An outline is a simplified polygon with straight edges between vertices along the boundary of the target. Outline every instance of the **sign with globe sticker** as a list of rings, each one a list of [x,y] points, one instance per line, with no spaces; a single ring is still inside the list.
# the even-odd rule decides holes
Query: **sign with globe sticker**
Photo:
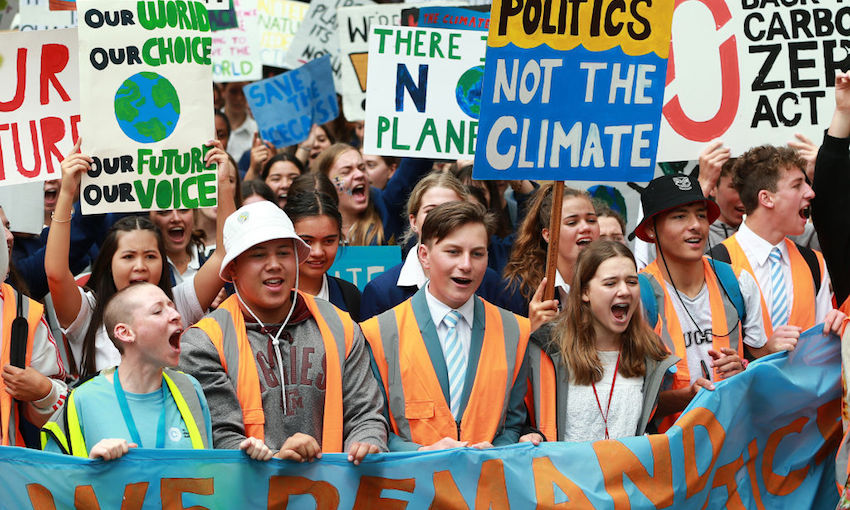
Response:
[[[216,202],[216,168],[204,165],[205,142],[213,138],[211,39],[207,10],[203,2],[167,1],[118,2],[99,0],[79,0],[80,110],[85,112],[79,128],[82,139],[82,152],[93,157],[92,167],[81,180],[82,213],[125,212],[214,206]]]
[[[484,62],[487,34],[475,31],[382,26],[372,26],[369,39],[368,80],[364,142],[364,152],[371,154],[445,159],[466,158],[474,154],[480,109]]]

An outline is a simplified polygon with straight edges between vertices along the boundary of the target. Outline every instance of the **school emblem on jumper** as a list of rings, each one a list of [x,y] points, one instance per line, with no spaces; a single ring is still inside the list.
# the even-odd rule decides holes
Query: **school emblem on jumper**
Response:
[[[242,212],[244,213],[240,213],[237,217],[237,222],[242,223],[243,223],[248,220],[249,214],[246,212]]]
[[[689,178],[684,176],[680,177],[673,177],[673,182],[680,190],[684,191],[691,190],[692,186]]]

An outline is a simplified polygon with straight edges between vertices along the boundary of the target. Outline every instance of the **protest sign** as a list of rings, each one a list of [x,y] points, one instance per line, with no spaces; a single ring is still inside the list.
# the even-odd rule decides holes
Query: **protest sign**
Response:
[[[392,246],[350,246],[340,247],[335,261],[327,273],[354,284],[362,292],[368,282],[381,274],[389,268],[398,265],[401,261],[401,246],[396,245]]]
[[[481,97],[481,80],[484,74],[484,55],[487,33],[469,31],[373,26],[370,38],[368,70],[369,82],[364,140],[364,152],[370,154],[448,159],[467,158],[474,153]]]
[[[326,55],[320,59],[312,61],[294,70],[248,85],[244,87],[246,98],[259,128],[261,138],[277,147],[283,147],[295,144],[307,139],[313,124],[322,124],[334,119],[339,115],[339,111],[330,68],[330,57]]]
[[[212,11],[227,10],[231,7],[231,0],[203,0],[206,7],[208,11]]]
[[[0,30],[8,30],[11,26],[13,19],[18,11],[18,0],[0,0]]]
[[[49,9],[52,11],[69,11],[76,10],[76,0],[49,0]]]
[[[60,162],[75,144],[80,116],[77,35],[73,28],[43,32],[8,32],[0,34],[0,99],[0,186],[61,178]]]
[[[313,0],[287,52],[285,61],[288,68],[296,68],[305,63],[330,54],[336,90],[342,91],[339,37],[337,33],[338,26],[337,8],[374,4],[373,0]]]
[[[440,28],[466,30],[489,31],[489,23],[490,17],[489,8],[483,6],[461,7],[434,7],[430,6],[417,9],[419,10],[418,26],[422,28]]]
[[[81,110],[86,112],[79,128],[83,141],[82,151],[93,158],[92,168],[81,178],[82,213],[123,212],[214,206],[216,202],[216,169],[205,166],[204,155],[208,149],[204,143],[214,137],[211,82],[210,35],[207,14],[203,2],[178,0],[116,4],[110,0],[80,0],[79,7],[83,14],[79,31]]]
[[[224,8],[219,9],[208,12],[210,26],[210,30],[214,32],[224,30],[237,28],[239,25],[239,21],[234,6],[233,0],[227,2]]]
[[[495,0],[492,10],[481,109],[482,114],[473,176],[478,179],[524,179],[614,181],[648,181],[655,166],[667,54],[669,47],[673,0],[666,0],[647,4],[641,0],[619,3],[614,0],[553,5],[543,16],[531,1],[521,1],[515,5],[509,0]]]
[[[834,81],[836,72],[850,69],[849,43],[850,29],[850,8],[840,0],[822,0],[816,3],[780,2],[765,0],[743,0],[739,2],[702,1],[677,3],[673,23],[673,31],[658,158],[662,161],[694,160],[708,142],[720,138],[731,150],[734,157],[751,147],[767,143],[784,146],[797,133],[805,134],[818,143],[830,121],[834,107]]]
[[[87,508],[189,508],[346,508],[404,508],[415,510],[434,508],[608,508],[700,510],[706,508],[763,509],[834,509],[837,501],[834,455],[841,433],[839,402],[840,343],[836,337],[822,337],[818,327],[802,335],[795,351],[780,353],[752,364],[745,372],[717,383],[715,392],[702,390],[668,433],[584,443],[548,442],[535,447],[531,443],[481,450],[465,448],[424,453],[412,452],[368,455],[359,466],[353,466],[342,453],[326,453],[317,461],[302,463],[273,459],[267,462],[253,461],[240,451],[211,450],[199,451],[133,449],[122,459],[104,462],[10,447],[0,447],[0,489],[9,508],[75,508],[75,502],[87,501]]]
[[[232,0],[238,23],[237,28],[216,31],[212,37],[213,80],[220,83],[229,82],[254,81],[262,78],[262,70],[259,54],[259,46],[260,34],[258,24],[257,0]]]
[[[38,235],[42,232],[44,225],[44,184],[40,182],[30,182],[12,186],[0,187],[0,204],[11,227],[12,232]]]
[[[262,64],[282,68],[287,67],[285,57],[288,49],[309,7],[308,3],[290,0],[258,0],[258,23],[261,31],[260,38],[260,54]]]
[[[51,11],[49,5],[49,0],[18,0],[19,18],[19,24],[18,29],[21,31],[58,29],[77,27],[77,13],[75,10],[61,11]]]

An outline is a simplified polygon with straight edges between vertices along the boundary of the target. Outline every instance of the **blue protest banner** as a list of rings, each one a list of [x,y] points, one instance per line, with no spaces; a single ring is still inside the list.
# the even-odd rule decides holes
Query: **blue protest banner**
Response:
[[[307,140],[312,125],[325,123],[336,118],[339,113],[329,56],[325,56],[308,63],[294,70],[245,86],[245,94],[259,128],[261,138],[280,148]]]
[[[352,283],[362,292],[367,283],[385,271],[401,262],[401,246],[351,246],[341,247],[334,263],[327,273]]]
[[[418,26],[424,28],[439,28],[484,31],[488,31],[490,22],[490,12],[484,7],[479,9],[475,8],[451,7],[423,7],[418,9],[419,11]]]
[[[619,181],[649,181],[653,175],[659,132],[674,0],[657,1],[637,10],[634,3],[628,12],[614,0],[602,0],[589,4],[571,2],[545,9],[541,17],[539,4],[528,1],[495,0],[492,8],[473,176],[477,179],[517,179]]]
[[[715,392],[702,390],[668,433],[589,443],[544,443],[537,447],[526,444],[486,450],[467,449],[370,455],[357,467],[346,461],[346,454],[326,454],[318,461],[303,464],[277,460],[258,462],[237,451],[135,450],[113,462],[95,461],[18,448],[0,447],[0,508],[190,508],[354,508],[459,509],[478,508],[721,509],[834,509],[839,496],[835,484],[834,453],[841,434],[839,402],[840,342],[835,336],[823,337],[818,326],[803,334],[794,352],[777,354],[751,364],[745,372],[717,383]]]

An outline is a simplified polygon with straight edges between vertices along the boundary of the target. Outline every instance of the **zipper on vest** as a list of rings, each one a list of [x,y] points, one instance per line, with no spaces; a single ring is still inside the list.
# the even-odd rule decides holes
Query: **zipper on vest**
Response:
[[[460,441],[461,433],[461,422],[456,420],[457,434],[456,440]]]

